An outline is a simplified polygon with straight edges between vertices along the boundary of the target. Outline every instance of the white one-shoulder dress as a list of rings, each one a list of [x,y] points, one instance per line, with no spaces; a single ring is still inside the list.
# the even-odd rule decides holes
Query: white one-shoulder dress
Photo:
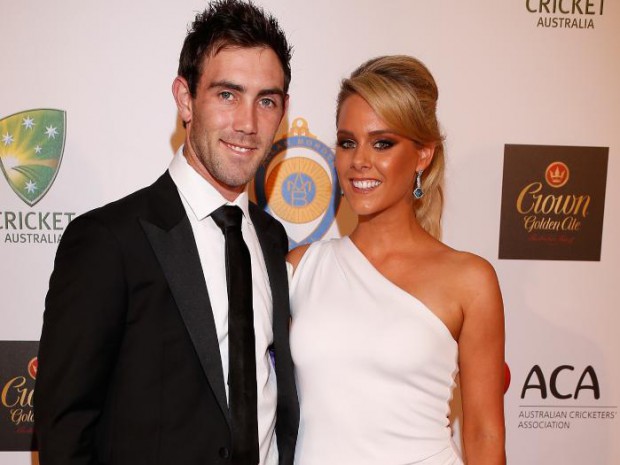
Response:
[[[449,419],[449,405],[458,368],[458,346],[444,323],[422,303],[379,273],[349,238],[345,238],[314,243],[306,251],[291,280],[291,349],[296,369],[301,411],[301,419],[295,457],[295,465],[454,465],[462,463],[452,441]]]

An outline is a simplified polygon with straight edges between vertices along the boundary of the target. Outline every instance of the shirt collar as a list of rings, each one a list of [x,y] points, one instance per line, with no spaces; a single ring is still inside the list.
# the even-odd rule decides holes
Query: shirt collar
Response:
[[[200,221],[212,214],[216,209],[224,205],[231,205],[238,206],[242,211],[245,218],[248,223],[252,224],[251,218],[249,214],[249,200],[247,190],[245,190],[232,202],[226,199],[206,180],[192,167],[188,163],[183,153],[183,146],[181,146],[174,156],[169,166],[169,172],[182,197],[183,197],[196,219]]]

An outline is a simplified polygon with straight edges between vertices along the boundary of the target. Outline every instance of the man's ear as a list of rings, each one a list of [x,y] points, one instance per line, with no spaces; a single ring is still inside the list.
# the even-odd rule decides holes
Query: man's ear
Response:
[[[429,144],[422,147],[418,149],[418,157],[419,155],[416,171],[425,170],[430,164],[433,158],[435,150],[435,144]]]
[[[182,121],[186,124],[191,122],[192,116],[192,99],[188,83],[184,77],[177,76],[173,82],[172,87],[172,91],[178,110],[179,115]]]

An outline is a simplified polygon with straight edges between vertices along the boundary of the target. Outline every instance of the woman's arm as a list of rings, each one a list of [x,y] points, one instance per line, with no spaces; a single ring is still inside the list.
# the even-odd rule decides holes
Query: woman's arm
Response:
[[[293,273],[297,266],[300,262],[305,252],[311,244],[306,244],[300,246],[293,249],[287,254],[286,259],[287,263],[292,266]]]
[[[469,465],[502,465],[506,463],[505,452],[504,397],[504,345],[505,335],[502,297],[495,271],[489,263],[477,256],[470,256],[463,278],[463,324],[459,339],[459,361],[463,416],[463,437],[465,462]]]

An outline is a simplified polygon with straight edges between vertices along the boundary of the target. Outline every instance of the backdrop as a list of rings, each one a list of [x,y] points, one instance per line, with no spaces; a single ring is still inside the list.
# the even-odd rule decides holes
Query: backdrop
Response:
[[[598,0],[434,0],[339,0],[260,0],[279,19],[294,46],[290,111],[273,148],[273,158],[251,187],[253,197],[284,222],[293,243],[347,234],[355,223],[345,202],[339,203],[333,184],[334,110],[339,81],[366,59],[383,54],[411,54],[428,64],[440,88],[439,115],[446,138],[447,166],[444,241],[454,248],[471,251],[488,259],[498,271],[505,301],[510,384],[505,396],[508,458],[510,464],[620,464],[618,407],[620,391],[618,286],[620,218],[619,196],[620,98],[620,12],[618,2]],[[183,135],[170,90],[187,25],[206,4],[199,0],[82,2],[78,0],[11,2],[3,0],[0,33],[0,160],[0,268],[2,299],[0,310],[0,464],[11,465],[37,463],[36,453],[29,452],[32,423],[31,399],[36,371],[36,346],[41,329],[44,298],[58,240],[72,217],[129,193],[155,180],[166,168]]]

